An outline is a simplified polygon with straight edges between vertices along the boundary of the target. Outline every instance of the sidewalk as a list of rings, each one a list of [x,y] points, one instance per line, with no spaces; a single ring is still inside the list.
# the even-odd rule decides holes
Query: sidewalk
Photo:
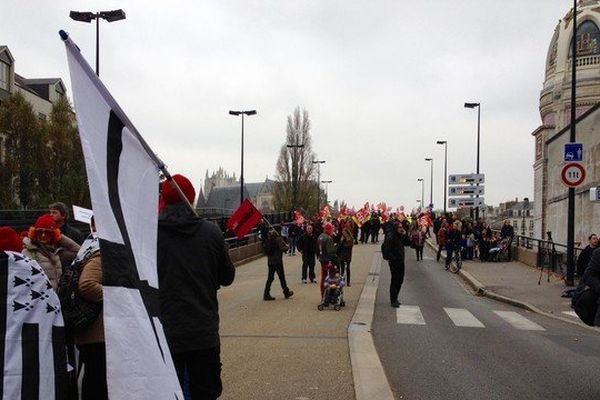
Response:
[[[477,260],[464,261],[460,273],[462,277],[478,294],[541,314],[589,328],[575,315],[570,306],[570,298],[562,298],[561,295],[565,289],[564,281],[551,274],[548,282],[547,270],[543,275],[539,286],[540,270],[519,262],[481,262]],[[437,246],[433,240],[427,240],[428,246],[437,251]]]

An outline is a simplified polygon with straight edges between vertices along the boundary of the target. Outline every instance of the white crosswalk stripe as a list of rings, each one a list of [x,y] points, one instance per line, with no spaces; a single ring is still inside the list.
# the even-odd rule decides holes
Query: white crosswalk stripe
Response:
[[[454,324],[459,327],[466,327],[485,328],[484,324],[479,321],[472,313],[465,309],[457,308],[444,308],[445,311]]]
[[[521,330],[538,331],[546,331],[543,327],[531,321],[520,314],[516,312],[510,311],[494,311],[494,313],[504,320],[517,329]]]
[[[397,310],[397,323],[399,324],[422,325],[426,324],[422,314],[419,306],[401,305]]]

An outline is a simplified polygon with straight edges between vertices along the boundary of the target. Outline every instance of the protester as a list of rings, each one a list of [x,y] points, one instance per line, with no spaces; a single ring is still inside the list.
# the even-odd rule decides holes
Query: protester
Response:
[[[161,190],[161,198],[165,205],[163,212],[159,215],[158,230],[158,270],[161,320],[180,383],[183,384],[186,373],[189,377],[191,395],[193,399],[217,399],[222,392],[218,304],[217,291],[221,286],[228,286],[234,281],[235,269],[230,259],[227,245],[219,228],[215,225],[196,216],[169,181],[164,181]],[[182,175],[176,175],[172,178],[182,190],[189,202],[193,204],[195,191],[190,181]]]
[[[417,262],[423,260],[423,251],[426,238],[425,228],[420,226],[415,223],[412,235],[411,236],[411,244],[415,249]]]
[[[310,224],[306,226],[306,231],[298,238],[298,249],[302,256],[302,282],[307,284],[307,276],[311,283],[315,283],[316,274],[315,276],[316,253],[317,245],[313,225]]]
[[[379,231],[381,227],[381,223],[380,218],[378,214],[374,212],[371,217],[371,242],[374,243],[378,243]]]
[[[441,222],[441,224],[437,232],[436,236],[438,247],[438,249],[436,255],[436,261],[440,262],[439,261],[441,256],[442,249],[445,249],[447,239],[448,225],[445,219]]]
[[[56,224],[54,218],[49,214],[44,214],[37,219],[33,227],[30,228],[26,236],[23,240],[23,254],[28,257],[38,262],[44,271],[53,288],[56,290],[59,281],[62,274],[62,264],[61,259],[68,260],[73,260],[76,256],[80,246],[68,237],[62,235]]]
[[[344,225],[341,231],[340,239],[338,243],[339,258],[342,276],[345,278],[346,283],[348,287],[351,287],[351,272],[350,267],[352,259],[352,253],[354,242],[353,234],[352,229],[352,221],[345,221]]]
[[[300,233],[300,228],[295,223],[291,223],[289,226],[288,230],[289,244],[289,252],[290,256],[295,256],[296,249],[297,247],[297,243],[298,237]]]
[[[321,299],[323,298],[324,292],[324,284],[330,265],[338,265],[338,259],[336,247],[333,240],[334,228],[331,223],[326,222],[323,226],[324,232],[318,236],[317,243],[317,249],[319,260],[321,264],[321,274],[320,287]]]
[[[65,204],[61,202],[56,202],[49,205],[49,214],[55,219],[57,227],[59,228],[62,234],[68,237],[80,245],[83,243],[84,239],[83,235],[79,230],[72,226],[68,222],[69,214],[69,210]]]
[[[459,220],[455,220],[452,224],[448,224],[447,228],[446,241],[446,257],[445,266],[447,270],[450,266],[454,251],[460,251],[460,242],[462,238],[461,230],[462,226],[461,222]]]
[[[287,299],[293,296],[294,292],[287,287],[283,263],[283,254],[289,250],[289,246],[284,241],[277,231],[271,231],[268,239],[265,245],[268,258],[268,275],[264,291],[263,299],[267,301],[276,300],[270,293],[271,286],[274,279],[276,273],[279,279],[284,296]]]
[[[383,257],[387,260],[389,265],[391,276],[390,286],[389,290],[391,306],[398,308],[400,305],[399,296],[400,290],[404,280],[405,270],[404,253],[404,248],[405,244],[410,243],[410,239],[406,233],[401,223],[398,223],[395,230],[385,238],[382,248]]]
[[[593,322],[593,326],[600,326],[600,248],[596,248],[592,253],[588,266],[585,270],[578,287],[584,287],[586,286],[592,289],[597,299],[596,301],[597,307]]]
[[[597,248],[599,243],[598,236],[595,234],[591,234],[588,238],[589,243],[581,252],[577,259],[576,268],[577,276],[581,277],[585,271],[588,265],[592,255],[593,251]]]

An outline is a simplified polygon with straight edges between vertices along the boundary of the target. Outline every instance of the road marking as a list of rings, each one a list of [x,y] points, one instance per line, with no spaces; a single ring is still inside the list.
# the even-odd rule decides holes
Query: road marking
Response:
[[[503,319],[515,328],[521,330],[542,331],[546,331],[543,327],[529,320],[523,316],[516,312],[510,311],[495,311],[493,312]]]
[[[457,308],[444,308],[445,311],[450,318],[456,326],[463,327],[467,327],[486,328],[472,313],[465,309]]]
[[[563,311],[564,314],[577,318],[579,318],[575,311]]]
[[[420,310],[419,306],[409,306],[401,305],[397,310],[397,323],[401,324],[424,325],[426,324],[422,314]]]

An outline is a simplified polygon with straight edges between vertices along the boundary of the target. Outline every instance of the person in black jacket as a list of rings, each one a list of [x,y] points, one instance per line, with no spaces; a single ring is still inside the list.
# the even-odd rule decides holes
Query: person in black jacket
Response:
[[[588,265],[591,258],[593,252],[598,246],[599,242],[598,238],[596,234],[591,234],[588,239],[590,243],[581,252],[577,259],[576,267],[577,267],[576,271],[578,276],[581,277]]]
[[[307,273],[311,283],[316,283],[315,267],[316,261],[316,242],[317,238],[314,234],[313,229],[314,231],[313,225],[306,225],[306,231],[302,234],[298,240],[298,249],[302,255],[302,282],[307,284]]]
[[[158,267],[160,310],[160,318],[173,359],[179,380],[182,385],[186,374],[189,378],[192,399],[217,399],[222,391],[220,352],[219,321],[217,290],[222,286],[228,286],[234,281],[235,269],[229,256],[228,247],[219,228],[215,224],[198,218],[179,196],[169,181],[162,184],[161,197],[165,207],[159,217],[158,228]],[[181,175],[176,175],[172,177],[185,194],[190,203],[194,202],[195,192],[189,180]]]
[[[267,301],[276,300],[270,293],[271,285],[274,279],[275,272],[278,275],[285,299],[292,297],[294,293],[287,285],[283,265],[283,254],[289,250],[289,246],[285,242],[281,235],[276,231],[270,231],[265,247],[268,258],[268,276],[265,286],[263,299]]]
[[[597,303],[598,305],[593,323],[593,326],[600,326],[600,248],[596,248],[593,252],[588,265],[584,272],[579,285],[583,287],[587,286],[591,288],[597,297]]]
[[[397,223],[394,231],[387,235],[382,246],[383,254],[389,265],[391,276],[390,288],[389,289],[391,306],[397,308],[400,306],[399,295],[400,290],[403,283],[405,273],[404,250],[404,246],[410,243],[410,239],[401,223]]]
[[[69,209],[64,203],[60,202],[56,202],[49,205],[49,214],[53,217],[56,222],[57,226],[60,230],[62,234],[70,238],[79,245],[81,245],[85,239],[80,231],[72,226],[68,223],[69,215]]]

